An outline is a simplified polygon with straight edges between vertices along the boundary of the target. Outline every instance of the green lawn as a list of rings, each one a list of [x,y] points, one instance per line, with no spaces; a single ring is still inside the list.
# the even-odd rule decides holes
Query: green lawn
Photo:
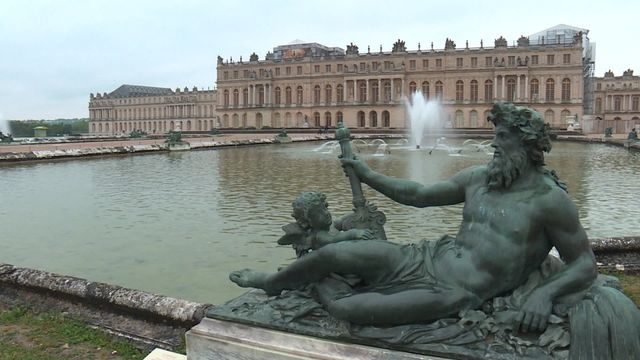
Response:
[[[76,359],[80,360],[101,359],[143,359],[148,353],[138,349],[128,342],[114,339],[98,330],[87,327],[84,323],[66,317],[60,314],[36,314],[23,307],[4,307],[0,304],[0,360],[47,360]]]

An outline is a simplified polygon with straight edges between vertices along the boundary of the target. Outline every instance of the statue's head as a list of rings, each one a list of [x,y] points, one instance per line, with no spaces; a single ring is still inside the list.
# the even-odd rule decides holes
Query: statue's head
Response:
[[[500,102],[493,105],[489,119],[496,127],[503,126],[517,130],[522,144],[528,152],[531,160],[536,166],[544,166],[544,152],[549,152],[551,149],[550,128],[549,124],[544,122],[540,114],[536,111],[532,109],[524,107],[516,106],[511,103],[504,103]]]
[[[331,215],[328,210],[328,204],[326,200],[326,196],[322,193],[318,192],[303,192],[296,198],[292,204],[293,208],[292,216],[295,218],[297,223],[304,229],[328,230],[332,223]]]
[[[543,121],[539,113],[529,108],[516,106],[510,103],[495,103],[488,118],[495,126],[496,135],[492,144],[495,150],[493,159],[489,164],[489,175],[488,180],[489,188],[507,187],[522,174],[529,165],[540,170],[544,165],[544,152],[551,151],[550,126]]]

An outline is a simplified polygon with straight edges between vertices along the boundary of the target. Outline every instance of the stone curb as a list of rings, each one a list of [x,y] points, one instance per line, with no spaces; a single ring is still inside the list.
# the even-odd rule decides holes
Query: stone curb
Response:
[[[91,282],[80,278],[55,274],[33,269],[21,268],[8,264],[0,264],[0,285],[8,285],[20,288],[27,288],[39,293],[48,293],[58,297],[66,298],[71,297],[85,303],[110,308],[116,310],[122,310],[134,314],[144,314],[155,320],[191,326],[197,324],[204,316],[211,304],[203,304],[145,292],[139,290],[124,288],[119,286],[96,282]]]

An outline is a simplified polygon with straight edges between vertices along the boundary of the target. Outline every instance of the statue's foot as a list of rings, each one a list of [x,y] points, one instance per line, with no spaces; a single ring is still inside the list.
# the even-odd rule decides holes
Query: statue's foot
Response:
[[[277,290],[267,286],[267,280],[268,274],[249,269],[242,269],[244,270],[234,271],[229,275],[229,279],[236,284],[241,287],[248,288],[248,287],[257,288],[264,290],[268,295],[272,296],[280,294],[281,290]]]

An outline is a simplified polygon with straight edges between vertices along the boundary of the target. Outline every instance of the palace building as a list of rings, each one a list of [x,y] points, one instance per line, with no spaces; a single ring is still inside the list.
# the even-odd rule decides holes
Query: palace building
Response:
[[[168,88],[128,85],[122,85],[110,93],[96,94],[90,94],[89,111],[90,115],[89,132],[93,135],[109,135],[128,134],[134,130],[141,130],[149,134],[162,134],[172,130],[195,131],[201,131],[205,132],[217,127],[214,123],[215,118],[216,96],[215,90],[198,90],[195,86],[191,91],[186,87],[181,91],[179,87],[174,91]]]
[[[537,109],[553,127],[566,128],[569,121],[582,118],[592,107],[588,89],[592,87],[593,57],[586,30],[564,25],[560,25],[526,37],[522,36],[510,45],[502,36],[488,46],[481,42],[480,47],[458,46],[452,39],[446,39],[443,49],[435,49],[433,43],[425,49],[419,43],[416,50],[407,50],[406,44],[400,40],[394,43],[391,51],[367,48],[364,52],[354,43],[342,48],[300,42],[276,47],[261,60],[254,52],[247,61],[224,60],[218,56],[216,90],[208,91],[167,89],[124,85],[111,93],[91,97],[89,105],[91,134],[112,134],[138,129],[149,132],[166,132],[180,125],[182,131],[207,131],[213,128],[256,128],[333,127],[341,120],[350,128],[365,129],[403,129],[409,127],[405,103],[412,93],[419,91],[426,99],[439,101],[443,106],[442,126],[458,128],[488,127],[486,118],[494,101],[508,101]]]
[[[604,133],[604,129],[611,127],[614,134],[627,134],[633,127],[640,131],[640,76],[633,76],[633,70],[629,69],[624,71],[622,76],[615,76],[613,72],[609,70],[603,77],[595,79],[594,105],[594,125],[590,132]]]

